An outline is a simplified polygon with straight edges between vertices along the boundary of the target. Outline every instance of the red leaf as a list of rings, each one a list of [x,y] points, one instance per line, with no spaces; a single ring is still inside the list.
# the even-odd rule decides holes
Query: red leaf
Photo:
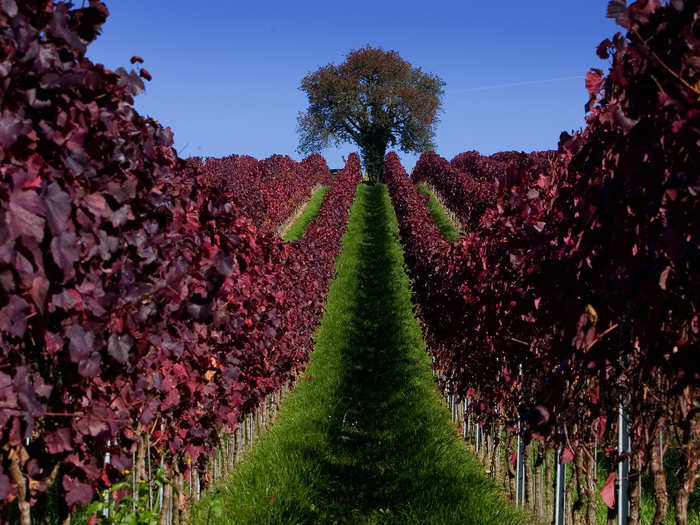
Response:
[[[94,334],[87,332],[79,325],[73,325],[67,330],[66,334],[69,339],[69,355],[72,362],[77,363],[88,358],[94,347]]]
[[[39,215],[43,213],[38,194],[32,190],[27,190],[13,193],[10,198],[7,216],[10,232],[13,237],[18,237],[24,235],[28,237],[32,237],[40,243],[43,237],[45,220]]]
[[[618,24],[628,29],[630,28],[630,19],[626,0],[610,0],[607,10],[606,17],[610,18],[614,18]]]
[[[61,188],[55,181],[48,186],[45,193],[42,197],[42,204],[46,211],[46,215],[49,225],[53,234],[65,231],[69,224],[68,222],[72,208],[70,196],[65,192]]]
[[[99,193],[94,193],[88,195],[84,197],[84,201],[87,206],[90,210],[95,216],[103,216],[107,217],[109,214],[107,210],[108,209],[106,201],[103,195]]]
[[[77,504],[84,504],[90,502],[93,496],[94,492],[92,488],[89,484],[81,482],[65,474],[62,481],[63,488],[66,492],[66,503],[70,506]]]
[[[4,148],[8,148],[17,141],[19,137],[27,133],[31,128],[31,121],[23,118],[23,112],[19,113],[15,113],[6,109],[0,115],[0,147]]]
[[[606,505],[610,508],[615,508],[615,486],[617,473],[613,471],[613,472],[609,474],[603,486],[600,490],[600,494],[601,498]]]
[[[55,431],[48,434],[44,439],[50,454],[55,454],[66,451],[72,450],[73,446],[71,440],[71,432],[69,428],[60,428]]]
[[[182,378],[186,378],[188,375],[187,371],[183,365],[179,363],[177,363],[173,365],[173,371],[178,377]]]
[[[544,424],[548,422],[550,418],[550,413],[548,409],[542,405],[537,405],[536,408],[540,415],[540,417],[537,424],[539,425]]]
[[[568,447],[565,447],[561,455],[561,464],[566,464],[573,460],[574,458],[574,454],[572,450]]]
[[[0,309],[0,332],[6,332],[12,335],[19,337],[23,335],[27,326],[27,312],[29,309],[29,304],[21,298],[13,295],[6,306]]]
[[[116,335],[118,334],[112,334],[108,341],[108,354],[121,364],[127,364],[129,359],[129,352],[134,342],[133,338],[128,334]]]
[[[608,59],[610,55],[608,49],[608,48],[612,46],[612,42],[608,39],[606,39],[600,43],[596,51],[598,56],[602,59]]]
[[[591,96],[597,96],[601,89],[604,79],[602,71],[594,68],[589,71],[586,75],[585,81],[585,85],[587,90]]]
[[[75,273],[74,265],[80,256],[81,250],[80,242],[74,232],[64,232],[52,238],[50,246],[50,250],[54,260],[59,268],[63,271],[64,281],[68,280],[74,277]]]
[[[43,275],[39,275],[34,278],[32,282],[31,295],[32,299],[41,312],[43,312],[46,297],[49,287],[49,281]]]
[[[660,276],[659,283],[659,285],[662,290],[666,290],[667,288],[667,283],[668,277],[672,269],[671,266],[666,266],[666,267],[663,271]]]
[[[24,183],[23,187],[24,189],[28,189],[32,188],[37,189],[41,187],[42,178],[39,175],[32,180]]]

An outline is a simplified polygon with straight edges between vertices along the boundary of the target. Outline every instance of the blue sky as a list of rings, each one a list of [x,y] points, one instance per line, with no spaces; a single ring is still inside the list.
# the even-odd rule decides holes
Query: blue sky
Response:
[[[105,0],[111,13],[99,39],[88,48],[88,57],[112,69],[128,67],[131,55],[141,55],[153,77],[145,93],[136,98],[136,108],[174,129],[176,147],[182,156],[222,156],[236,152],[262,158],[278,152],[297,159],[296,116],[306,108],[306,97],[298,88],[303,77],[323,64],[342,62],[349,51],[369,45],[398,51],[404,59],[430,73],[438,74],[446,83],[444,101],[436,136],[437,152],[448,159],[461,152],[474,149],[486,154],[507,150],[530,151],[555,148],[561,131],[581,128],[587,96],[583,79],[591,66],[607,70],[608,64],[598,59],[594,51],[599,42],[621,29],[604,17],[608,0],[578,0],[414,2],[356,0],[352,2],[255,1]],[[341,156],[357,149],[351,144],[322,152],[331,168],[342,165]],[[399,153],[408,170],[414,165],[418,155]]]

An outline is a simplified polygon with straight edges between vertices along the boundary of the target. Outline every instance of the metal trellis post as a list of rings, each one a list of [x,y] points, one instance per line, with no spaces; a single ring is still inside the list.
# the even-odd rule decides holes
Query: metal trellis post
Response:
[[[522,424],[519,420],[518,425],[517,447],[516,456],[516,506],[524,506],[525,492],[525,481],[524,456],[524,442],[522,438]],[[519,369],[519,374],[522,379],[523,373],[523,368],[521,363]]]
[[[618,428],[618,455],[625,458],[618,464],[618,525],[627,525],[629,517],[629,477],[630,461],[629,454],[631,446],[629,431],[629,418],[622,403],[619,407]]]
[[[525,482],[524,459],[524,442],[519,430],[517,441],[516,466],[516,506],[523,506],[525,497]]]
[[[107,449],[104,460],[105,466],[111,464],[111,454],[110,450],[111,442],[109,439],[107,442]],[[108,518],[109,514],[109,507],[107,506],[103,511],[103,516]],[[107,505],[109,504],[109,494],[110,493],[106,492],[104,498],[106,506]]]
[[[566,465],[562,463],[562,458],[563,446],[557,452],[556,488],[555,491],[555,518],[554,525],[565,525],[565,513],[566,481]]]

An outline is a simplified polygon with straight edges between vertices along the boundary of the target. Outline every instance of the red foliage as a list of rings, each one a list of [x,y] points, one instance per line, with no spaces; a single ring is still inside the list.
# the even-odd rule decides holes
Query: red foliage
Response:
[[[625,402],[632,423],[633,449],[643,460],[659,424],[675,429],[680,438],[686,479],[691,479],[698,462],[698,417],[689,407],[698,401],[700,378],[697,362],[700,283],[699,201],[700,127],[698,42],[691,29],[700,12],[698,1],[667,4],[636,2],[622,14],[631,33],[603,43],[598,52],[613,56],[612,69],[599,87],[589,78],[591,99],[587,129],[573,137],[563,134],[558,155],[506,153],[491,156],[490,161],[504,163],[508,182],[500,186],[495,205],[485,210],[477,228],[446,250],[426,223],[430,218],[407,185],[406,176],[397,159],[387,158],[386,176],[392,195],[414,285],[414,296],[445,387],[461,396],[471,396],[470,406],[483,418],[522,424],[523,431],[562,442],[559,429],[568,428],[571,443],[592,443],[595,438],[612,440],[617,406]],[[457,164],[476,170],[480,159],[472,153],[459,157]]]
[[[412,174],[412,178],[416,184],[426,183],[435,188],[451,211],[456,214],[462,226],[467,232],[477,228],[481,217],[486,209],[494,205],[496,200],[496,188],[492,181],[473,177],[472,172],[456,170],[451,164],[434,152],[426,152],[421,155]],[[465,167],[474,160],[478,161],[480,157],[469,152],[469,154],[463,154],[455,164]]]
[[[611,509],[615,507],[615,494],[617,473],[613,470],[608,476],[603,486],[600,490],[600,494],[601,498],[607,507]]]
[[[331,174],[324,159],[320,155],[314,154],[298,163],[286,156],[274,155],[260,162],[249,156],[232,155],[221,159],[209,158],[204,164],[204,170],[209,184],[223,193],[244,215],[248,216],[259,229],[268,232],[274,232],[308,196],[315,185],[328,185],[331,180]]]
[[[261,231],[241,211],[239,204],[216,184],[200,159],[181,160],[172,147],[172,133],[134,111],[132,97],[144,89],[139,75],[122,69],[112,72],[87,60],[84,52],[108,14],[103,4],[93,0],[87,8],[73,9],[62,3],[29,1],[18,4],[5,0],[0,7],[0,24],[9,30],[0,33],[0,63],[5,81],[0,84],[0,442],[0,508],[17,496],[17,478],[9,484],[10,465],[18,466],[32,502],[48,485],[42,482],[56,466],[61,466],[60,490],[68,506],[91,500],[95,489],[114,482],[129,465],[139,435],[151,432],[155,452],[182,469],[187,458],[200,463],[216,448],[221,430],[235,428],[241,416],[305,367],[326,295],[359,174],[359,161],[354,155],[332,186],[309,239],[292,245]],[[316,180],[328,181],[325,160],[314,156],[298,164],[278,156],[256,164],[266,175],[262,192],[272,229],[291,205],[290,191],[296,196]],[[112,465],[104,465],[104,453],[111,451]]]

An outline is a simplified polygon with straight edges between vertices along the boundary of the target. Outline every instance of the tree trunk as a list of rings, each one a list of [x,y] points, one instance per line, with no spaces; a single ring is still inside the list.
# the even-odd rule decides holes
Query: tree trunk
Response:
[[[616,510],[614,507],[613,509],[609,509],[608,508],[606,525],[616,525],[617,523],[617,515]]]
[[[691,483],[690,485],[692,473],[689,468],[688,461],[685,454],[681,453],[680,458],[680,465],[678,471],[679,486],[675,501],[675,515],[676,525],[688,525],[688,510]]]
[[[485,464],[485,458],[488,453],[488,440],[489,434],[482,426],[481,433],[481,441],[478,455],[478,459],[483,467]]]
[[[689,491],[684,483],[682,481],[675,499],[675,515],[676,525],[688,525],[688,514],[687,510],[689,502]]]
[[[177,489],[175,509],[173,515],[173,525],[187,524],[188,520],[186,514],[187,503],[185,498],[184,485],[184,479],[183,474],[178,472],[175,482]]]
[[[640,470],[641,460],[638,454],[632,457],[632,462],[634,465],[630,472],[629,487],[629,495],[630,513],[628,523],[630,525],[640,525],[641,521],[641,468]]]
[[[542,473],[542,465],[544,461],[544,453],[543,455],[544,445],[542,442],[537,441],[533,443],[533,454],[535,454],[535,459],[533,471],[534,508],[538,517],[543,518],[545,517],[544,493]]]
[[[596,460],[595,455],[590,455],[588,462],[588,467],[586,473],[586,485],[587,507],[587,525],[596,525],[597,492],[597,488],[595,475],[596,471]]]
[[[136,457],[135,465],[133,467],[136,474],[136,482],[138,483],[142,480],[147,480],[146,463],[147,442],[145,433],[139,433],[137,444]]]
[[[57,463],[48,475],[38,481],[48,488],[36,496],[36,501],[32,507],[33,521],[36,525],[52,525],[51,516],[52,511],[59,512],[60,503],[58,494],[59,490],[55,485],[60,465]]]
[[[235,465],[235,430],[233,433],[227,434],[228,447],[227,466],[227,472],[228,474],[232,473]]]
[[[365,137],[360,145],[363,162],[367,171],[370,182],[375,183],[380,182],[383,174],[384,158],[387,149],[388,139],[385,139],[379,131]]]
[[[524,479],[523,481],[525,486],[523,507],[528,506],[532,509],[535,509],[534,496],[534,477],[532,473],[532,463],[531,459],[532,449],[532,444],[523,446],[523,457],[522,455]]]
[[[172,487],[169,483],[164,485],[163,490],[162,506],[160,510],[160,514],[159,518],[158,525],[169,525],[169,519],[170,513],[172,509]]]
[[[575,470],[575,462],[569,463],[569,466],[572,470],[572,474],[565,486],[565,509],[566,523],[571,524],[575,524],[574,517],[574,512],[573,491],[576,479]]]
[[[544,501],[545,514],[550,517],[554,516],[553,490],[554,492],[553,483],[553,474],[552,470],[554,461],[552,451],[543,445],[544,463],[544,479],[543,483]]]
[[[242,422],[240,422],[234,431],[234,446],[233,459],[234,465],[239,462],[242,451],[243,438],[242,437]]]
[[[680,462],[679,468],[677,472],[677,476],[680,483],[675,500],[675,517],[677,525],[688,525],[688,508],[691,492],[692,494],[698,475],[698,469],[700,450],[699,442],[695,433],[695,428],[692,421],[687,420],[682,422],[681,427],[682,433],[679,440]]]
[[[514,500],[515,488],[514,486],[515,474],[512,469],[511,460],[510,462],[513,449],[513,444],[514,436],[511,432],[506,432],[507,435],[506,440],[505,453],[506,451],[506,473],[505,480],[508,491],[511,499]]]
[[[659,435],[652,445],[650,453],[650,468],[653,480],[656,508],[652,523],[654,525],[663,525],[668,509],[669,502],[668,498],[666,478],[663,463],[663,458],[661,448],[661,429]]]
[[[496,478],[500,477],[502,479],[504,475],[503,473],[502,464],[501,454],[502,446],[502,428],[501,424],[497,424],[497,436],[498,440],[495,444],[495,460]]]
[[[586,487],[587,483],[586,470],[584,460],[584,453],[581,447],[579,445],[575,454],[575,459],[574,463],[575,469],[576,486],[577,498],[573,505],[574,517],[574,523],[578,525],[583,525],[584,521],[583,509],[587,499],[586,495],[587,495]]]
[[[10,477],[17,487],[17,503],[20,516],[20,525],[31,525],[31,509],[27,487],[27,481],[21,470],[19,460],[20,454],[14,447],[10,452],[9,457],[11,462],[9,471]]]
[[[199,502],[200,498],[201,492],[200,480],[199,469],[193,466],[193,474],[192,478],[194,487],[194,500]]]
[[[500,425],[496,425],[494,429],[492,451],[491,449],[490,470],[490,474],[493,479],[497,478],[497,472],[498,468],[497,461],[497,456],[496,451],[498,450],[500,441]]]

